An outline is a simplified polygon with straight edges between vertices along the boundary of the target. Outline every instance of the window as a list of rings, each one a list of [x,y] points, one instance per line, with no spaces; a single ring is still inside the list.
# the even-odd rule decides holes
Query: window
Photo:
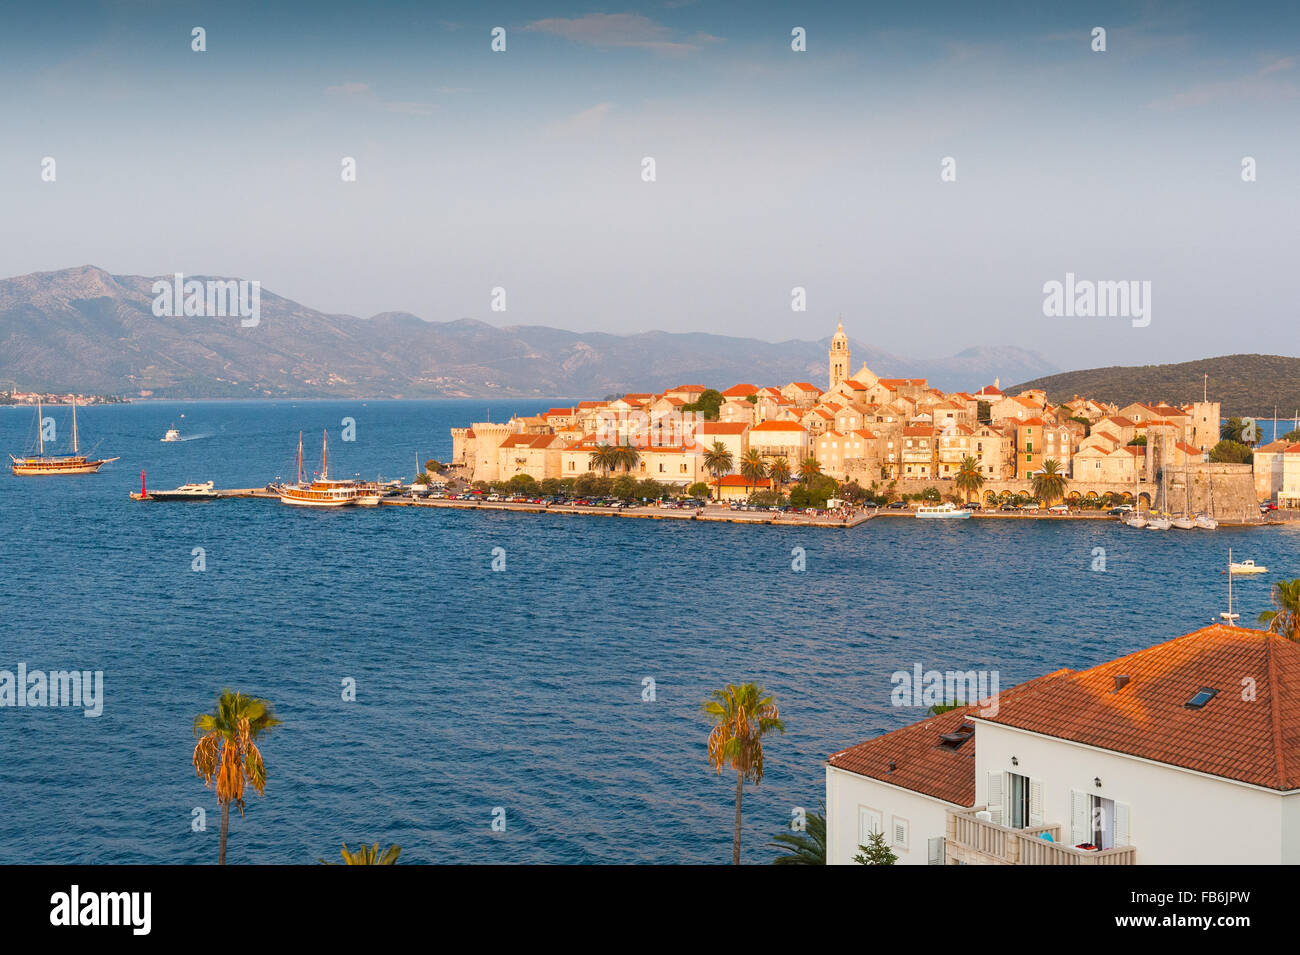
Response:
[[[883,816],[880,811],[864,806],[859,806],[859,845],[866,845],[870,840],[871,835],[875,833],[883,833]]]
[[[892,817],[892,835],[893,845],[905,851],[908,850],[909,825],[908,821],[897,816]]]
[[[1185,705],[1186,708],[1199,709],[1205,706],[1218,693],[1217,689],[1205,687],[1201,687],[1188,701]]]

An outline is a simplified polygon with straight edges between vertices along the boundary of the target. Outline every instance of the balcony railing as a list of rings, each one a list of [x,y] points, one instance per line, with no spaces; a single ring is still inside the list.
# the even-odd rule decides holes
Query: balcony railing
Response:
[[[1055,823],[1022,829],[1015,829],[977,818],[976,813],[987,807],[980,806],[964,811],[949,811],[948,838],[953,847],[978,853],[996,864],[1029,865],[1133,865],[1136,861],[1136,848],[1131,846],[1102,850],[1083,850],[1061,843],[1061,827]],[[1049,841],[1040,837],[1040,833],[1049,833],[1055,841]]]

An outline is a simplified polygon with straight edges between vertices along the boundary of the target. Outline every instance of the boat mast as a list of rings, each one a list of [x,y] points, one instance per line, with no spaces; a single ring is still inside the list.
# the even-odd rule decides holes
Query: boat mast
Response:
[[[302,483],[302,456],[303,452],[302,439],[302,432],[300,431],[297,453],[297,483],[300,487]]]
[[[79,453],[76,414],[77,403],[75,397],[73,398],[72,421],[73,452],[74,456]]]
[[[322,455],[322,465],[321,480],[328,480],[327,448],[327,430],[323,430]]]
[[[42,403],[39,394],[37,400],[38,414],[38,418],[37,422],[38,426],[39,456],[44,457],[43,432],[43,416]]]

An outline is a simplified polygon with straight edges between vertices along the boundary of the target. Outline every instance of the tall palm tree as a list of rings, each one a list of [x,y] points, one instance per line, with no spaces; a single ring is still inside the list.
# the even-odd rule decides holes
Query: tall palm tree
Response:
[[[810,455],[802,461],[800,465],[799,476],[804,483],[808,483],[811,479],[821,473],[821,465],[815,457]]]
[[[200,737],[191,758],[197,774],[209,788],[215,776],[217,798],[222,811],[219,846],[219,865],[225,865],[230,806],[233,802],[243,816],[245,787],[250,785],[258,795],[264,795],[266,776],[261,753],[253,741],[282,723],[275,716],[270,701],[245,696],[228,688],[219,695],[214,713],[200,713],[193,721],[193,734]]]
[[[742,458],[740,468],[741,473],[750,485],[756,484],[767,476],[767,466],[759,452],[754,449],[749,449]]]
[[[590,463],[600,468],[607,477],[612,469],[620,464],[621,460],[618,448],[607,444],[601,444],[588,454]]]
[[[378,842],[369,847],[362,844],[356,851],[350,851],[346,843],[344,843],[340,854],[344,860],[343,865],[395,865],[402,850],[397,844],[390,845],[381,855]],[[323,865],[337,865],[341,863],[328,862],[323,859],[317,859]]]
[[[640,457],[638,451],[630,445],[625,444],[614,448],[613,461],[615,467],[619,466],[623,467],[626,473],[630,474],[631,470],[637,463]]]
[[[1259,616],[1259,622],[1267,625],[1267,630],[1281,635],[1292,641],[1300,642],[1300,578],[1288,581],[1277,581],[1273,587],[1272,596],[1276,610],[1266,611]]]
[[[785,733],[776,703],[756,683],[738,685],[728,684],[725,690],[715,690],[702,708],[716,722],[707,739],[709,763],[719,775],[727,765],[737,773],[733,844],[733,864],[740,865],[743,783],[748,781],[755,786],[762,781],[764,766],[762,736],[773,730]]]
[[[1055,501],[1063,498],[1067,483],[1067,479],[1061,470],[1060,464],[1054,459],[1046,459],[1041,470],[1033,475],[1033,488],[1034,496],[1049,506]]]
[[[733,468],[733,456],[724,443],[716,440],[712,447],[705,451],[703,458],[704,465],[714,477],[717,488],[716,496],[720,500],[720,478],[725,474],[729,474]]]
[[[970,501],[972,494],[978,494],[985,482],[984,476],[980,473],[979,462],[975,457],[965,456],[955,477],[956,486],[965,494],[966,503]]]
[[[783,850],[784,854],[776,857],[771,864],[780,865],[826,865],[826,829],[825,808],[822,804],[822,811],[818,813],[809,813],[806,818],[806,829],[802,832],[783,832],[776,835],[769,846]]]
[[[778,457],[771,462],[768,468],[768,475],[779,488],[783,488],[789,480],[791,476],[791,469],[789,463],[785,457]]]

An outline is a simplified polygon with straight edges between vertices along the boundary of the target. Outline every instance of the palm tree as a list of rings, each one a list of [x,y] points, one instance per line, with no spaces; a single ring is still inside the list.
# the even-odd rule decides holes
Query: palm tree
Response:
[[[601,444],[588,454],[590,463],[600,468],[607,477],[610,470],[622,463],[619,449],[608,444]]]
[[[747,683],[739,686],[728,684],[725,690],[714,690],[711,699],[704,702],[702,709],[714,719],[715,724],[707,739],[709,763],[719,775],[727,765],[737,773],[733,844],[733,864],[740,865],[743,783],[747,781],[757,786],[763,778],[764,761],[762,737],[773,729],[784,734],[784,727],[773,699],[759,685]]]
[[[801,462],[799,476],[807,484],[813,477],[821,473],[821,465],[815,457],[810,455]]]
[[[756,484],[767,476],[767,466],[759,452],[754,448],[745,453],[742,459],[740,469],[748,484]]]
[[[783,850],[784,854],[776,857],[771,864],[802,865],[826,865],[826,829],[825,808],[823,803],[821,813],[809,813],[806,818],[806,829],[802,832],[782,832],[775,836],[769,846]]]
[[[243,817],[245,786],[251,786],[258,795],[264,795],[266,776],[261,753],[253,741],[282,723],[275,717],[270,701],[245,696],[227,688],[218,697],[215,713],[201,713],[194,718],[193,729],[195,736],[202,734],[193,752],[192,761],[197,775],[203,778],[206,786],[210,786],[216,777],[216,794],[222,812],[219,847],[219,865],[225,865],[230,806],[233,802]]]
[[[1033,475],[1033,488],[1034,496],[1049,506],[1056,500],[1063,498],[1068,480],[1061,471],[1061,465],[1054,459],[1047,459],[1043,464],[1042,470]]]
[[[621,445],[613,449],[613,465],[623,467],[626,473],[630,474],[632,468],[636,465],[639,460],[639,454],[636,449],[629,445]]]
[[[725,444],[716,440],[711,449],[707,450],[703,457],[704,464],[713,476],[717,485],[717,498],[720,499],[720,479],[722,475],[731,473],[733,466],[733,457]]]
[[[1279,634],[1292,641],[1300,642],[1300,578],[1288,581],[1277,581],[1273,588],[1272,595],[1276,610],[1266,611],[1259,616],[1259,622],[1267,625],[1267,631]]]
[[[779,457],[772,461],[768,468],[768,475],[779,488],[783,488],[785,484],[789,481],[791,474],[791,470],[787,459],[783,457]]]
[[[344,860],[343,865],[395,865],[402,850],[397,844],[390,845],[381,855],[378,843],[368,846],[362,845],[355,851],[350,851],[346,843],[344,843],[340,854]],[[323,859],[317,859],[323,865],[337,865],[340,863],[328,862]]]
[[[955,484],[965,495],[968,504],[972,494],[978,494],[985,482],[984,476],[980,473],[979,462],[975,457],[965,456],[955,477]]]

